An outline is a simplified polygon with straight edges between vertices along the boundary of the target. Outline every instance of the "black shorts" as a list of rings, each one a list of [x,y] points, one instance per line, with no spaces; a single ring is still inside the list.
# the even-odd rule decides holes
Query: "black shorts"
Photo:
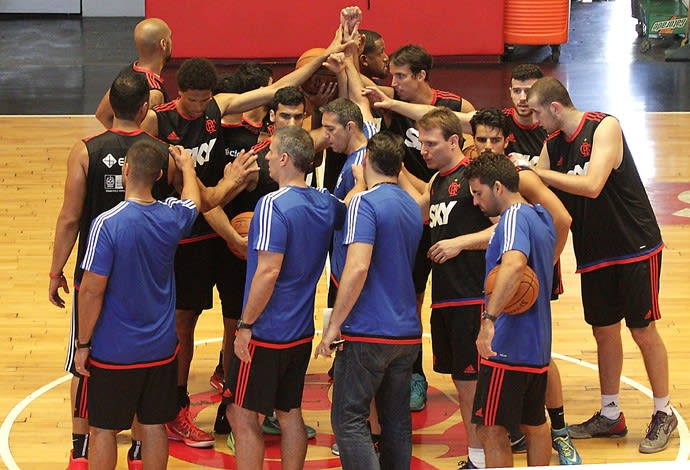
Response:
[[[562,279],[561,264],[559,259],[554,266],[551,296],[551,300],[557,300],[562,293],[563,295],[564,289]]]
[[[177,416],[177,358],[163,364],[150,367],[123,369],[109,369],[97,367],[91,363],[89,367],[91,376],[84,379],[79,395],[87,397],[89,424],[102,429],[121,430],[130,428],[135,414],[136,414],[140,423],[147,425],[162,424],[172,421]]]
[[[213,307],[213,285],[217,288],[221,302],[223,317],[238,319],[241,315],[243,297],[246,272],[246,262],[238,259],[230,251],[222,238],[218,237],[197,242],[179,245],[175,257],[176,295],[176,309],[200,311]]]
[[[624,319],[628,328],[643,328],[648,326],[651,321],[655,321],[661,318],[658,299],[661,267],[661,252],[651,258],[630,264],[614,265],[581,274],[581,289],[584,312],[586,322],[593,326],[606,326],[615,324]]]
[[[223,395],[223,402],[227,404],[234,403],[243,408],[267,415],[271,415],[274,409],[287,412],[296,408],[301,408],[305,377],[311,354],[312,341],[283,349],[265,348],[250,341],[249,352],[252,361],[248,363],[240,361],[234,353],[226,379],[226,384]]]
[[[77,372],[74,360],[74,356],[76,351],[75,342],[78,337],[78,301],[79,291],[77,287],[74,287],[73,292],[73,299],[71,313],[71,322],[66,355],[64,370],[79,378],[82,376]]]
[[[454,380],[469,381],[477,379],[479,357],[476,346],[476,341],[480,326],[482,305],[470,305],[459,307],[451,307],[439,309],[433,309],[431,315],[431,330],[433,357],[433,371],[451,375]]]
[[[520,424],[532,426],[538,426],[546,423],[545,408],[545,398],[547,378],[546,367],[542,373],[535,373],[511,369],[483,361],[480,367],[472,414],[472,423],[487,426],[502,426],[509,430],[518,428]]]
[[[423,231],[417,250],[413,270],[413,279],[416,293],[423,293],[426,289],[428,278],[431,271],[432,264],[430,259],[428,257],[428,251],[431,246],[431,238],[429,225],[424,224]]]

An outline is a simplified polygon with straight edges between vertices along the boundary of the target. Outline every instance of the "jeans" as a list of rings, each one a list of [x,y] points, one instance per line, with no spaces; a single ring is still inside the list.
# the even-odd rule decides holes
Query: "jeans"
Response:
[[[344,347],[336,356],[334,368],[333,402],[331,412],[331,420],[339,449],[342,466],[344,470],[400,469],[409,470],[412,450],[412,423],[409,406],[412,367],[421,348],[420,344],[406,345],[384,344],[357,342],[347,342]],[[371,402],[374,397],[382,429],[380,461],[375,452],[367,422]]]

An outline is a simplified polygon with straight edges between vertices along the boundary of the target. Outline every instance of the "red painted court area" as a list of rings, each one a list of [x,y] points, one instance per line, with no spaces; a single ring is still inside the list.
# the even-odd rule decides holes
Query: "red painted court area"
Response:
[[[644,184],[657,217],[658,223],[664,225],[681,225],[690,224],[690,183],[686,182],[675,183],[663,182],[656,182]]]

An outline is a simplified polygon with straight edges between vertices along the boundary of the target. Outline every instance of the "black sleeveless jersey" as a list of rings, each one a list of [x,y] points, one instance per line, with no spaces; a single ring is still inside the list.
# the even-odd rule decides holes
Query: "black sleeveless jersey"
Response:
[[[404,161],[405,167],[415,176],[423,181],[428,182],[436,171],[429,169],[423,159],[420,152],[421,146],[419,140],[419,133],[416,127],[415,121],[397,113],[392,113],[390,125],[388,126],[387,130],[402,136],[407,150]],[[433,89],[433,95],[431,105],[439,107],[442,106],[447,107],[454,111],[460,111],[462,104],[462,98],[455,94],[439,90]]]
[[[172,101],[153,108],[157,115],[159,137],[170,144],[181,145],[190,152],[195,161],[195,168],[197,176],[206,187],[214,187],[222,177],[225,164],[224,146],[222,138],[221,123],[222,115],[215,99],[211,99],[204,113],[201,117],[192,120],[187,118],[178,110],[177,101]],[[205,238],[214,233],[202,215],[200,213],[190,235],[183,243],[194,241],[199,237]]]
[[[155,183],[152,192],[154,198],[161,200],[173,194],[174,190],[167,182],[168,158],[168,145],[141,130],[126,132],[114,128],[101,134],[83,140],[86,146],[89,158],[88,170],[86,184],[86,195],[79,224],[79,236],[77,258],[74,277],[76,284],[80,283],[83,273],[80,265],[85,253],[91,221],[103,212],[112,208],[124,200],[125,191],[122,182],[122,169],[126,153],[133,144],[140,141],[150,142],[161,150],[162,158],[163,177]]]
[[[663,246],[660,231],[652,208],[624,136],[623,137],[623,159],[618,169],[613,169],[599,196],[595,199],[575,195],[558,190],[554,190],[572,216],[571,228],[575,253],[579,272],[586,272],[612,265],[630,263],[647,258],[659,252]],[[581,123],[574,135],[568,138],[559,130],[547,137],[547,148],[552,170],[573,175],[583,175],[587,174],[595,131],[607,114],[589,112],[584,114]]]
[[[271,135],[273,126],[269,121],[265,120],[256,124],[248,121],[243,118],[239,123],[228,124],[222,123],[222,129],[224,148],[224,152],[226,159],[226,163],[234,161],[239,154],[243,150],[247,151],[257,144],[261,135]]]
[[[482,231],[493,224],[473,202],[468,183],[464,176],[464,171],[470,160],[466,158],[446,173],[438,173],[430,186],[430,200],[429,223],[432,245],[441,240],[453,238],[462,235]],[[432,263],[432,308],[440,308],[483,303],[483,286],[485,274],[485,250],[462,250],[459,255],[441,264]]]
[[[261,197],[271,192],[278,190],[278,184],[269,176],[268,165],[265,157],[268,153],[271,140],[270,138],[264,140],[251,149],[257,154],[257,163],[260,169],[259,174],[259,180],[256,188],[250,191],[246,189],[236,196],[230,203],[225,206],[224,210],[230,220],[236,215],[243,212],[251,211],[253,212],[258,201]]]
[[[506,149],[506,156],[521,158],[528,160],[535,166],[537,162],[547,136],[546,130],[540,126],[536,124],[529,126],[524,126],[517,121],[515,108],[510,107],[502,110],[503,114],[507,117],[507,121],[509,130],[508,141],[508,145]]]
[[[149,90],[156,90],[160,91],[163,95],[163,103],[170,101],[170,99],[164,84],[164,79],[159,75],[145,68],[139,66],[134,62],[128,66],[123,69],[123,71],[132,71],[136,73],[141,74],[145,77]]]

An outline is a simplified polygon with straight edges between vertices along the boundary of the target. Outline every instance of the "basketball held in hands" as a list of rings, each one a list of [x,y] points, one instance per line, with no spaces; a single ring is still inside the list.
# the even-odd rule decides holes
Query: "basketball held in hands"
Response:
[[[526,266],[519,281],[518,286],[513,296],[505,306],[503,312],[508,314],[515,315],[524,313],[534,305],[539,293],[539,281],[537,275],[531,267]],[[485,290],[487,297],[490,297],[493,291],[495,280],[500,268],[500,264],[492,269],[487,276],[485,283]]]
[[[230,222],[232,226],[242,237],[246,237],[248,234],[252,217],[253,217],[253,212],[243,212],[233,217]]]

